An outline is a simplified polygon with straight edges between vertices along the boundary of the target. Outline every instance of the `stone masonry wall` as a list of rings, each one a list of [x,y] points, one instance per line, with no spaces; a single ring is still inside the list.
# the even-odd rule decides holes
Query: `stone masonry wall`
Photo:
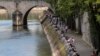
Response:
[[[47,37],[48,41],[50,44],[50,45],[52,52],[52,56],[66,56],[67,54],[65,53],[67,53],[65,49],[64,43],[59,39],[60,36],[59,35],[50,24],[47,19],[42,25],[42,26]]]

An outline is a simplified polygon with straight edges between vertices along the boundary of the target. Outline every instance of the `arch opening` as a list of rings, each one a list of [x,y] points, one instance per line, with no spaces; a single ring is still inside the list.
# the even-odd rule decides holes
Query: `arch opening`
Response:
[[[48,7],[38,6],[34,6],[30,8],[25,14],[23,18],[23,24],[25,29],[28,29],[27,25],[28,27],[28,19],[32,20],[33,18],[37,20],[39,20],[40,17],[43,16],[44,11],[48,9]]]
[[[8,11],[5,7],[1,6],[0,7],[0,20],[8,20],[9,19],[8,12]]]
[[[34,6],[28,10],[25,14],[23,18],[23,25],[26,26],[27,26],[27,19],[28,15],[33,8],[37,7],[38,6]]]

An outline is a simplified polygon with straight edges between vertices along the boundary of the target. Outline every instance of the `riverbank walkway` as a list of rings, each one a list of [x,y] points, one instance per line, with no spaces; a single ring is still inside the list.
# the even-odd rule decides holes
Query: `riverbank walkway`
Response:
[[[66,40],[67,42],[69,38],[74,38],[75,40],[74,44],[75,46],[75,51],[72,50],[74,50],[72,46],[71,49],[72,49],[71,52],[68,51],[70,50],[65,50],[70,53],[68,54],[69,56],[72,51],[72,54],[76,53],[75,52],[79,54],[79,56],[91,56],[93,50],[92,49],[85,41],[83,41],[81,36],[70,30],[66,28],[66,24],[62,21],[58,19],[60,18],[55,16],[53,18],[52,16],[47,18],[50,18],[48,20],[51,25],[55,30],[57,33],[58,31],[58,35],[59,33],[61,37],[59,38],[63,41],[64,41],[64,42],[66,46]],[[68,47],[66,47],[66,49],[70,48]],[[67,30],[67,31],[66,32],[66,30]],[[67,37],[68,37],[68,38],[67,39]],[[62,40],[62,39],[63,39],[64,40]],[[69,44],[69,46],[70,46],[70,45]]]
[[[75,46],[77,51],[80,55],[81,56],[91,56],[93,50],[92,49],[84,40],[83,42],[81,35],[79,35],[76,33],[72,31],[68,30],[67,35],[67,36],[72,37],[75,39]]]

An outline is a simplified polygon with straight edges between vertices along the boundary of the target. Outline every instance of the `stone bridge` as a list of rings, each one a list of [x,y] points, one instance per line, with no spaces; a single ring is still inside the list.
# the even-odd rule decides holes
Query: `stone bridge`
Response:
[[[25,13],[28,11],[33,7],[37,5],[42,6],[50,7],[51,6],[47,3],[43,1],[20,1],[18,5],[18,9],[23,15],[24,18]],[[12,14],[16,9],[16,3],[13,1],[0,1],[0,6],[5,8],[7,11],[10,18],[12,18]]]
[[[51,8],[50,6],[51,5],[43,1],[22,1],[18,2],[12,1],[0,1],[0,7],[2,7],[7,10],[7,12],[9,16],[9,18],[13,19],[13,25],[27,25],[27,17],[30,11],[35,7],[46,7]],[[21,14],[23,15],[14,15],[14,13]],[[20,16],[19,20],[18,17],[16,16]],[[40,8],[40,9],[41,9],[42,8]],[[18,11],[17,12],[17,10],[18,10]]]

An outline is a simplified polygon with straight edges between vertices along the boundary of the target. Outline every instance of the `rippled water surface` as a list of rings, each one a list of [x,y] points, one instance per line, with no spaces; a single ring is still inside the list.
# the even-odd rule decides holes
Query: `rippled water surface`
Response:
[[[12,25],[12,21],[10,20],[0,20],[0,56],[51,56],[51,52],[48,41],[47,40],[45,36],[41,26],[39,22],[36,20],[32,20],[28,22],[28,25],[29,31],[21,30],[23,31],[13,31],[12,28],[13,30]]]

